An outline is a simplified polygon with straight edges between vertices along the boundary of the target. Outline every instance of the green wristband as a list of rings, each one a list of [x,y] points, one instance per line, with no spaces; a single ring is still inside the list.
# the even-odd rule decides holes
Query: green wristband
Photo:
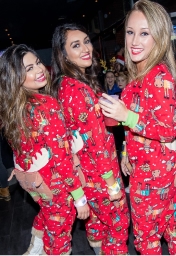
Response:
[[[128,127],[133,129],[136,125],[138,122],[139,116],[140,115],[134,112],[129,110],[128,113],[127,119],[126,122],[122,122],[122,123],[124,126],[128,126]]]
[[[105,180],[111,177],[113,174],[112,170],[102,175],[102,178]]]
[[[80,198],[84,195],[84,192],[82,188],[81,187],[71,192],[71,194],[75,201],[76,200]]]

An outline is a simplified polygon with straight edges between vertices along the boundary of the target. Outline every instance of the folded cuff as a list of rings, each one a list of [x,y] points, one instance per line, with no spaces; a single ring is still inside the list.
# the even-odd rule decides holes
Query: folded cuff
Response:
[[[134,113],[134,112],[129,110],[128,113],[127,119],[126,122],[122,122],[122,123],[124,126],[128,126],[128,127],[133,129],[133,127],[134,129],[137,123],[138,123],[139,115],[140,114]]]
[[[84,192],[82,188],[81,187],[71,192],[71,194],[75,201],[76,200],[80,198],[84,195]]]
[[[110,178],[113,174],[112,170],[110,170],[110,171],[102,175],[102,178],[105,180]]]

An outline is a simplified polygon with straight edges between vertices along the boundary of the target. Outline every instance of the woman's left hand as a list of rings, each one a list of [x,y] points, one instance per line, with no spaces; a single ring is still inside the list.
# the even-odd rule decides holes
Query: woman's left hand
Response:
[[[121,163],[121,169],[124,175],[126,176],[131,174],[132,168],[132,167],[129,161],[128,156],[122,156]]]
[[[76,207],[77,211],[78,215],[77,213],[77,218],[80,219],[87,219],[89,217],[90,213],[90,209],[88,204],[84,204],[86,205],[80,207]]]
[[[110,96],[104,93],[103,92],[102,97],[103,97],[113,103],[108,103],[105,101],[101,99],[99,100],[99,104],[102,109],[102,113],[106,116],[114,119],[118,121],[125,122],[127,119],[128,114],[128,110],[125,105],[123,101],[114,99]]]

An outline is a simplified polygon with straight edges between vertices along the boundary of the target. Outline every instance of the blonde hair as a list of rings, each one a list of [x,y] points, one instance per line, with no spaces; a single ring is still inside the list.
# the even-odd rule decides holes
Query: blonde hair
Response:
[[[127,82],[128,84],[128,75],[124,74],[126,73],[120,72],[116,79],[116,81],[119,77],[123,77]]]
[[[130,77],[130,79],[135,80],[140,80],[157,64],[161,63],[165,63],[175,80],[176,78],[176,65],[174,57],[173,47],[171,39],[171,34],[173,29],[171,20],[168,14],[164,8],[158,3],[147,0],[138,0],[134,5],[131,11],[127,15],[125,25],[125,29],[127,26],[128,20],[132,12],[137,11],[141,11],[146,18],[148,23],[151,34],[155,42],[153,49],[151,51],[144,69],[139,73],[137,71],[137,67],[135,63],[131,59],[129,54],[127,50],[126,41],[125,44],[125,58],[126,64]]]

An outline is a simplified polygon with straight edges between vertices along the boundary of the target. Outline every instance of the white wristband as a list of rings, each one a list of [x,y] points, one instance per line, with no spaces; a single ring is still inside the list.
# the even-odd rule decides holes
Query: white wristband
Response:
[[[113,195],[118,194],[120,190],[120,186],[119,186],[118,182],[115,182],[115,184],[111,186],[108,186],[108,193],[109,195]]]
[[[74,203],[75,207],[79,207],[83,206],[87,203],[87,199],[85,195],[84,196],[77,200],[80,200],[77,202],[74,201]]]
[[[112,190],[108,189],[108,194],[110,195],[114,195],[119,194],[117,193],[121,190],[120,189],[115,191],[116,190]]]

